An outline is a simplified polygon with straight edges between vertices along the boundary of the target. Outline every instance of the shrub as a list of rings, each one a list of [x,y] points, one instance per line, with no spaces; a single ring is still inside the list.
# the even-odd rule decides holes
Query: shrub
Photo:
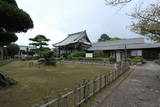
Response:
[[[143,62],[144,59],[141,57],[136,57],[131,60],[134,62]]]
[[[72,59],[74,57],[85,57],[85,52],[81,51],[83,52],[79,52],[73,53],[67,56],[67,59]]]
[[[115,56],[111,56],[107,59],[111,62],[116,62],[116,57]]]
[[[139,62],[143,62],[145,60],[141,57],[133,57],[135,58],[130,58],[122,59],[122,61],[133,62],[137,62],[135,63]]]
[[[39,62],[44,63],[46,65],[51,65],[56,66],[56,62],[57,62],[55,57],[56,55],[57,54],[53,51],[49,51],[51,50],[47,51],[42,51],[41,54],[41,58],[45,59],[43,60],[39,60]]]
[[[125,58],[127,59],[122,59],[122,61],[131,62],[132,62],[132,58]]]
[[[77,60],[90,61],[107,61],[109,59],[105,58],[91,58],[79,57],[68,57],[68,59],[73,60]]]

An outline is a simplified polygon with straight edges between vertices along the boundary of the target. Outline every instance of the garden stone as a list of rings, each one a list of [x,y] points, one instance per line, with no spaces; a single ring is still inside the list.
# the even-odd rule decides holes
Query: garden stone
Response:
[[[0,72],[0,88],[4,87],[8,87],[8,86],[17,84],[17,81],[9,77],[6,73],[2,72]]]

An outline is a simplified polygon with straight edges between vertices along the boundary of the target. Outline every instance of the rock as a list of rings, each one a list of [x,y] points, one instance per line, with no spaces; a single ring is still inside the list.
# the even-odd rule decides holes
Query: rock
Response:
[[[6,73],[2,72],[0,72],[0,87],[8,87],[8,86],[17,84],[17,81],[9,77]]]

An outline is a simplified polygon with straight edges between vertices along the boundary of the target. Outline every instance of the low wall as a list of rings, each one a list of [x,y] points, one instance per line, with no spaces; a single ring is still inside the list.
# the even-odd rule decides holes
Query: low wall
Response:
[[[60,63],[69,63],[82,64],[96,65],[106,66],[110,66],[114,67],[115,65],[115,63],[113,63],[111,64],[110,62],[106,61],[83,61],[69,60],[64,60],[59,62]]]

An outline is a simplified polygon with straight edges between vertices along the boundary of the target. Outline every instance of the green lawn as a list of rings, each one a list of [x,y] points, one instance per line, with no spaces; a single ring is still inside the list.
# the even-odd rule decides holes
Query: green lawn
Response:
[[[18,84],[14,86],[0,90],[0,107],[30,107],[34,104],[36,104],[42,102],[42,97],[47,96],[52,96],[52,98],[56,97],[58,93],[62,92],[66,88],[69,90],[73,89],[78,83],[82,83],[83,78],[84,79],[91,79],[112,69],[111,67],[87,65],[75,64],[66,64],[68,63],[62,64],[58,64],[57,67],[53,67],[49,66],[49,67],[44,66],[40,68],[39,69],[36,65],[32,67],[29,67],[26,63],[28,62],[20,61],[16,61],[2,67],[0,67],[0,71],[6,72],[8,75],[18,81]]]

